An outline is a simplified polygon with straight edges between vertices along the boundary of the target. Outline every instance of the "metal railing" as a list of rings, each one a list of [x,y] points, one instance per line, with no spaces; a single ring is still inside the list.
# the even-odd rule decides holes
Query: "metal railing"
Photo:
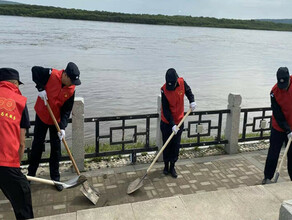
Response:
[[[182,143],[181,146],[183,148],[198,146],[214,145],[221,144],[225,144],[229,142],[225,139],[224,139],[222,134],[223,126],[223,116],[231,112],[227,109],[225,110],[203,111],[194,112],[190,114],[188,122],[187,127],[182,130],[187,132],[186,138],[196,139],[195,142],[187,143]],[[193,116],[197,116],[197,120],[192,120]],[[197,129],[192,129],[193,126]],[[201,139],[205,138],[205,140]]]
[[[85,158],[119,155],[128,154],[132,155],[132,161],[135,162],[137,153],[153,151],[157,151],[159,148],[151,136],[157,132],[158,127],[159,113],[154,114],[135,115],[121,116],[99,117],[85,118],[84,123],[94,123],[95,135],[95,148],[94,152],[85,154]],[[230,112],[229,108],[224,110],[202,111],[198,111],[191,113],[185,123],[182,136],[183,141],[180,147],[184,148],[225,144],[229,143],[225,137],[224,130],[226,122],[225,118]],[[271,108],[247,108],[241,110],[241,115],[239,119],[242,125],[239,131],[242,135],[237,141],[242,142],[269,139],[267,133],[271,128]],[[32,128],[27,131],[27,137],[33,137]],[[68,160],[69,156],[62,156],[61,161]],[[108,146],[107,150],[103,150],[102,147],[105,143]],[[48,162],[48,158],[43,158],[40,162]],[[29,154],[30,150],[29,147],[25,152]],[[34,120],[30,123],[34,127]],[[27,165],[28,160],[22,162]],[[138,142],[143,144],[137,147]],[[114,122],[115,126],[109,125]],[[68,123],[72,123],[71,118]],[[50,141],[46,140],[47,144]],[[116,136],[120,138],[117,140]]]
[[[241,109],[241,113],[243,113],[242,126],[241,132],[242,136],[238,141],[243,142],[259,140],[269,139],[269,135],[267,135],[271,129],[271,124],[272,112],[271,108],[266,107],[264,108],[249,108]]]
[[[134,161],[136,157],[136,153],[152,151],[157,151],[158,147],[150,144],[151,123],[151,119],[156,119],[160,116],[157,114],[146,114],[144,115],[117,116],[105,117],[86,118],[84,123],[95,123],[95,152],[90,154],[85,154],[85,158],[90,158],[94,157],[107,156],[127,154],[131,154]],[[121,150],[106,151],[102,151],[100,146],[105,143],[100,141],[104,139],[109,139],[109,145],[112,146],[119,145]],[[144,130],[139,130],[138,125],[127,125],[127,122],[132,121],[137,119],[144,120],[145,126]],[[100,124],[102,122],[110,122],[113,121],[119,121],[120,125],[103,129]],[[138,143],[138,137],[144,137],[143,146],[142,148],[135,148],[135,146],[131,148],[127,148],[127,145],[133,145]],[[114,134],[115,131],[120,134],[122,140],[115,141]],[[109,133],[101,135],[101,130],[109,130]],[[128,130],[132,131],[132,135],[127,135],[124,133]]]

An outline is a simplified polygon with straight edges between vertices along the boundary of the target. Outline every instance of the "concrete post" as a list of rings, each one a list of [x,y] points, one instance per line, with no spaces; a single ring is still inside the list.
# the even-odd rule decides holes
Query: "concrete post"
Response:
[[[84,171],[84,156],[85,152],[84,145],[84,99],[80,97],[75,97],[74,102],[72,113],[72,153],[78,167],[80,171]]]
[[[156,129],[157,127],[156,136],[156,145],[158,146],[158,150],[159,152],[163,145],[162,136],[162,134],[160,129],[161,113],[161,96],[160,94],[157,98],[157,112],[159,115],[159,116],[157,120],[157,124]],[[159,162],[162,162],[163,160],[163,158],[162,153],[158,159]]]
[[[242,99],[241,95],[237,94],[232,94],[230,93],[228,97],[228,109],[230,109],[230,114],[227,114],[226,124],[225,133],[226,139],[228,140],[228,144],[225,145],[225,151],[229,154],[234,154],[238,153],[239,150],[238,145],[239,132],[240,116],[241,107],[240,107],[242,100]]]

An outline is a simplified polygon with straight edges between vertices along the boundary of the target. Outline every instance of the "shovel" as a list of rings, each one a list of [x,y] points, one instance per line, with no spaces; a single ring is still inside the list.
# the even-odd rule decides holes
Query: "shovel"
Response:
[[[93,188],[93,187],[89,185],[87,181],[83,183],[81,188],[80,189],[81,193],[82,192],[95,206],[100,196],[100,193]],[[66,138],[62,138],[62,141],[71,160],[74,168],[78,176],[80,176],[80,172],[72,155],[65,139]],[[48,102],[47,100],[47,108],[52,119],[53,120],[58,132],[60,132],[60,128],[56,119],[52,111]]]
[[[130,194],[134,192],[143,186],[143,181],[155,163],[163,151],[171,140],[175,134],[174,131],[172,133],[167,140],[163,146],[160,150],[151,164],[142,178],[137,178],[136,180],[129,184],[127,191],[127,194]],[[191,112],[191,109],[189,109],[185,116],[183,118],[178,125],[178,129],[179,128],[187,117]]]
[[[283,163],[285,158],[286,158],[288,151],[289,150],[292,138],[289,138],[289,140],[286,147],[280,163],[277,171],[275,175],[274,182],[275,183],[277,182],[279,177],[282,166]]]
[[[26,177],[29,181],[33,181],[42,183],[52,185],[58,186],[57,185],[61,186],[65,189],[73,188],[80,185],[80,184],[84,183],[87,179],[84,175],[80,175],[65,182],[59,182],[57,181],[44,179],[30,176],[26,176]]]

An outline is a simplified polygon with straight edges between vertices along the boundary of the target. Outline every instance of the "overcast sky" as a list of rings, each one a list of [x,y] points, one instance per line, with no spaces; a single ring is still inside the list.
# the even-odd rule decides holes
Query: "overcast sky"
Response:
[[[93,10],[119,12],[127,13],[148,14],[181,15],[201,16],[208,17],[224,18],[247,19],[270,18],[282,19],[285,18],[292,18],[292,0],[15,0],[13,1],[30,4],[45,5],[60,7]]]

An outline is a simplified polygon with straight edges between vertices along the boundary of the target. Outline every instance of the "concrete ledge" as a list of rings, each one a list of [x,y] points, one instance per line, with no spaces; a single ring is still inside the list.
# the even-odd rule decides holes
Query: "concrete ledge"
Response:
[[[280,209],[279,220],[291,220],[292,218],[292,200],[286,200],[288,201],[284,201],[282,204]]]
[[[110,206],[101,208],[89,209],[84,210],[80,211],[77,211],[77,219],[91,220],[102,219],[106,220],[107,219],[121,220],[124,219],[131,220],[135,220],[134,214],[133,211],[131,204],[124,204],[122,205]]]
[[[44,217],[36,218],[33,219],[37,220],[70,220],[68,219],[73,220],[77,220],[77,214],[76,212],[74,213],[70,213],[57,215]]]
[[[263,185],[236,188],[236,189],[223,190],[200,193],[155,199],[140,202],[111,206],[82,210],[72,213],[47,217],[39,218],[39,220],[61,220],[65,219],[86,220],[104,219],[111,220],[125,219],[132,220],[174,220],[178,219],[189,220],[193,219],[200,220],[215,220],[219,219],[230,220],[244,220],[248,219],[257,220],[274,220],[280,218],[280,220],[292,220],[292,200],[288,200],[292,197],[292,186],[291,182]]]

